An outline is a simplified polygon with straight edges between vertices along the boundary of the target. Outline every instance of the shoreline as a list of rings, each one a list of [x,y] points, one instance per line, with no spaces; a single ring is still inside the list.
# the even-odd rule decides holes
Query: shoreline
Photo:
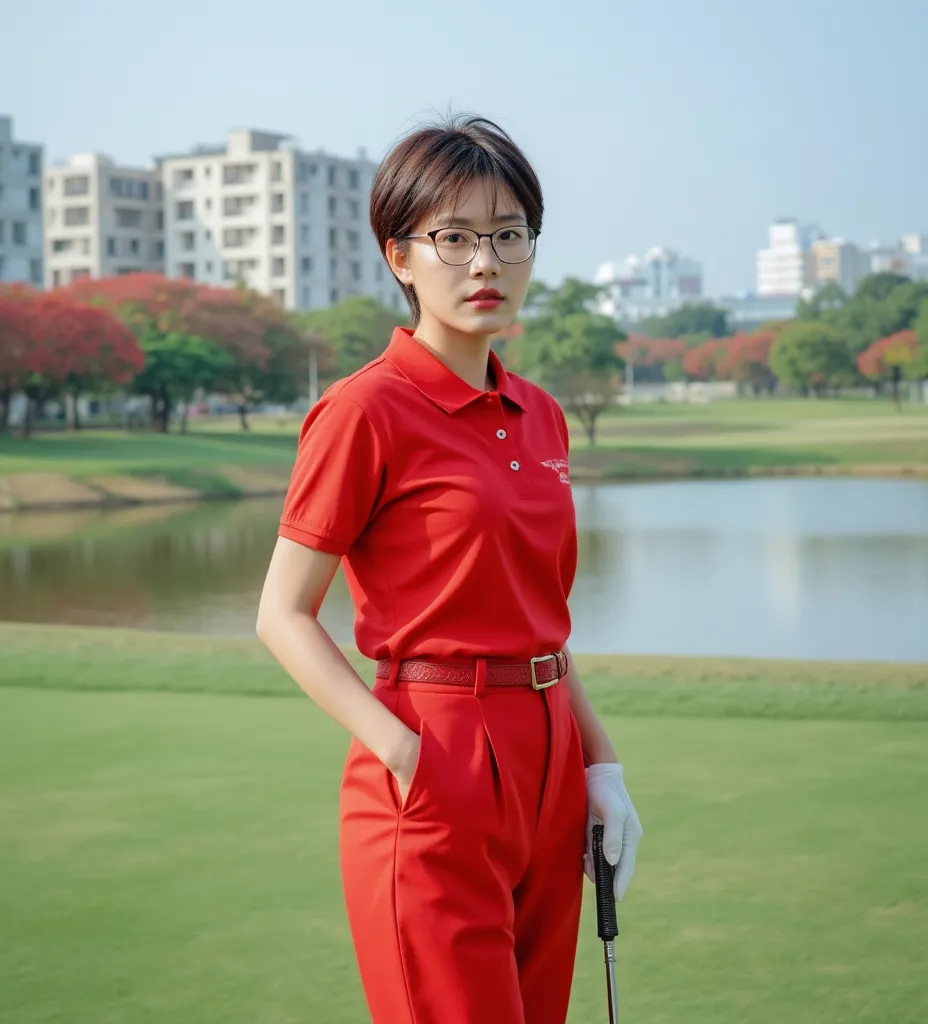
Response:
[[[287,490],[287,481],[269,485],[266,481],[245,487],[241,477],[221,490],[198,490],[166,481],[162,478],[125,475],[109,475],[105,478],[84,478],[52,473],[0,475],[0,516],[12,516],[30,512],[49,512],[122,509],[151,506],[186,505],[210,502],[225,502],[256,498],[284,497]],[[693,468],[685,470],[631,471],[620,465],[595,469],[578,466],[571,471],[574,485],[671,482],[777,478],[837,477],[861,479],[928,479],[928,464],[903,463],[899,464],[821,465],[798,465],[742,467],[723,469]]]

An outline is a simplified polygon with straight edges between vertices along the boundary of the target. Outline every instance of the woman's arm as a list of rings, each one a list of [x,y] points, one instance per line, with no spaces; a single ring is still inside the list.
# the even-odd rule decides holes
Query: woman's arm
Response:
[[[565,680],[570,696],[570,705],[579,727],[585,764],[614,763],[618,761],[614,746],[602,726],[583,687],[576,665],[566,645],[563,649],[567,656],[568,668]]]
[[[340,562],[339,556],[321,552],[281,537],[277,541],[260,599],[256,630],[261,641],[307,695],[322,709],[342,725],[378,758],[397,778],[401,794],[405,798],[418,753],[419,737],[377,700],[357,674],[316,617]]]

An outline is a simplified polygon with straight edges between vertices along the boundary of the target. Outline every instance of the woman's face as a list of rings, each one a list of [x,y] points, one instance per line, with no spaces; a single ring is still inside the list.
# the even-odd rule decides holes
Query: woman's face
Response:
[[[411,240],[400,246],[392,239],[387,242],[387,258],[400,281],[414,287],[422,310],[422,322],[436,321],[460,333],[486,336],[497,333],[514,320],[524,300],[530,279],[534,256],[520,263],[503,262],[487,238],[482,238],[472,259],[462,265],[450,265],[441,258],[432,240],[426,237]],[[472,186],[455,209],[438,210],[414,226],[410,234],[419,236],[438,229],[460,228],[487,234],[511,227],[515,230],[499,235],[496,245],[506,259],[521,258],[521,247],[526,244],[525,213],[520,203],[503,187],[482,178]],[[444,258],[453,260],[465,259],[472,248],[466,235],[443,230],[438,240]],[[480,292],[496,293],[481,297]],[[495,192],[496,212],[492,209]]]

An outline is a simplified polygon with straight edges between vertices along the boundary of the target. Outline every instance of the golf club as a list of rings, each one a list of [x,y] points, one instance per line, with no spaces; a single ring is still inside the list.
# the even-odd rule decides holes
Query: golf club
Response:
[[[603,850],[604,825],[596,824],[592,830],[592,850],[595,880],[598,934],[604,945],[604,951],[610,1024],[618,1024],[619,1017],[615,970],[615,939],[618,934],[618,926],[615,899],[613,887],[614,869],[606,860]]]

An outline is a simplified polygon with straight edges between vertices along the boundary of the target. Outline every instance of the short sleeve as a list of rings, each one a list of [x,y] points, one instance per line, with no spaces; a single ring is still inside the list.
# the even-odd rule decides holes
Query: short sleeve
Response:
[[[306,417],[300,435],[297,455],[278,531],[280,536],[330,554],[345,555],[369,521],[377,504],[384,481],[386,462],[384,447],[379,433],[364,410],[340,389],[333,394],[324,395]]]

